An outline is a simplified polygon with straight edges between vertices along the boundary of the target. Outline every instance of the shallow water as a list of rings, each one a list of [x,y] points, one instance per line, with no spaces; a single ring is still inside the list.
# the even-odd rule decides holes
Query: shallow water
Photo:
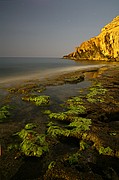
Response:
[[[47,87],[46,91],[42,94],[44,94],[48,95],[58,103],[62,102],[69,98],[70,97],[74,96],[78,96],[79,95],[79,91],[82,89],[86,88],[91,85],[91,82],[87,80],[81,82],[80,83],[74,84],[67,84],[55,86],[51,86]]]

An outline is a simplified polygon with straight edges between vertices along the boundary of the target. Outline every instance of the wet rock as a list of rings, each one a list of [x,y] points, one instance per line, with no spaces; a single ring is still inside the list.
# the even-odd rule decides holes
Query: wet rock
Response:
[[[84,75],[77,77],[73,77],[65,79],[65,83],[75,83],[75,84],[80,82],[84,80]]]

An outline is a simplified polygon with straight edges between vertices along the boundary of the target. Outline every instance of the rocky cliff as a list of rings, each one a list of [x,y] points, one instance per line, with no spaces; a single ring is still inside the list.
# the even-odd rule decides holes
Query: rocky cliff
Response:
[[[103,28],[102,28],[101,32],[98,36],[94,37],[89,40],[84,42],[78,47],[76,47],[75,52],[72,53],[63,57],[63,58],[67,58],[77,60],[85,59],[88,60],[100,60],[115,61],[119,61],[119,16],[118,16],[112,20],[112,21]]]

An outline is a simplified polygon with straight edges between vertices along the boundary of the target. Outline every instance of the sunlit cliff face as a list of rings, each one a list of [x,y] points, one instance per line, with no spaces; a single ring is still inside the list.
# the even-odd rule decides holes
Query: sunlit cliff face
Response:
[[[87,41],[82,43],[79,47],[76,48],[75,52],[72,53],[67,56],[64,56],[64,58],[79,59],[104,60],[114,60],[119,61],[119,16],[118,16],[115,18],[108,24],[103,28],[102,27],[101,33],[97,36]]]

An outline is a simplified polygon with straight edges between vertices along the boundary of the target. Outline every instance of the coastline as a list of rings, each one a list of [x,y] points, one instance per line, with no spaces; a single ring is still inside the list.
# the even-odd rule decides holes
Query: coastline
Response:
[[[39,79],[40,80],[41,78],[41,81],[44,77],[44,79],[50,77],[57,76],[61,74],[71,73],[76,71],[80,71],[78,72],[85,70],[87,71],[92,69],[96,69],[100,68],[104,66],[108,66],[105,64],[101,64],[103,65],[93,65],[81,66],[77,67],[75,66],[63,68],[62,69],[57,68],[54,70],[55,69],[51,69],[51,70],[47,72],[48,71],[42,72],[44,73],[35,72],[31,74],[26,75],[22,75],[14,77],[7,78],[7,79],[5,78],[1,79],[1,80],[0,84],[11,83],[13,82],[24,81]]]
[[[87,103],[89,113],[88,113],[87,117],[93,119],[93,125],[90,132],[93,132],[93,135],[89,133],[88,135],[92,142],[94,138],[99,138],[100,142],[104,142],[106,144],[110,143],[112,148],[115,145],[112,143],[112,139],[115,143],[117,151],[119,144],[117,140],[118,138],[118,123],[116,120],[118,116],[118,88],[119,66],[112,66],[114,67],[106,66],[101,68],[97,67],[89,69],[85,69],[69,72],[58,74],[54,76],[46,77],[41,80],[37,79],[31,79],[27,81],[23,81],[23,83],[11,85],[10,83],[4,90],[4,91],[8,90],[8,92],[3,99],[2,104],[8,103],[17,107],[17,109],[12,111],[15,113],[7,122],[0,124],[2,131],[2,141],[3,155],[1,156],[3,165],[1,168],[3,173],[7,177],[14,176],[18,178],[21,173],[26,173],[26,178],[29,172],[19,171],[25,161],[21,158],[15,159],[16,153],[11,153],[6,150],[7,143],[9,144],[11,140],[11,135],[16,132],[23,128],[25,124],[29,122],[26,118],[30,118],[30,122],[33,121],[38,125],[40,123],[39,131],[43,133],[46,129],[43,124],[46,120],[44,116],[42,118],[42,113],[38,111],[38,107],[33,107],[27,103],[24,102],[21,104],[20,97],[28,94],[33,93],[33,89],[37,90],[41,88],[46,88],[52,86],[57,86],[65,84],[76,84],[81,82],[87,79],[93,82],[99,82],[110,92],[106,96],[106,102],[102,104],[95,104],[90,107]],[[50,170],[50,169],[46,172],[45,177],[47,180],[51,175],[51,177],[55,176],[59,172],[62,174],[60,170],[61,168],[65,171],[65,168],[60,164],[60,160],[56,163],[59,164],[60,168],[58,171],[57,167],[57,166]],[[109,143],[108,136],[105,134],[109,132],[116,132],[116,137],[111,138]],[[102,156],[99,158],[96,154],[96,158],[94,152],[93,156],[99,161],[101,157],[102,162],[105,161],[108,165],[108,157],[103,158]],[[118,167],[118,157],[114,165]],[[98,143],[96,140],[95,145],[98,150]],[[48,158],[52,160],[52,157],[47,157],[46,155],[45,161]],[[113,160],[113,155],[111,155],[111,159],[110,164]],[[54,104],[54,105],[51,109],[58,106],[58,105]],[[71,177],[75,172],[71,169],[72,174]],[[109,99],[111,95],[114,99]],[[66,148],[64,143],[62,148]],[[116,171],[113,166],[113,168],[117,176]],[[103,167],[103,163],[99,164]],[[40,93],[42,94],[46,91],[44,91]],[[36,115],[39,113],[38,118]],[[87,164],[85,157],[84,160]],[[91,175],[94,176],[95,172]],[[64,162],[63,158],[61,162]],[[92,161],[91,159],[91,163],[95,163]],[[96,113],[91,113],[94,111]],[[40,117],[40,122],[38,121]],[[53,176],[53,171],[55,172]],[[14,168],[12,165],[13,162]],[[26,164],[25,168],[28,165]],[[66,173],[68,177],[67,172]],[[42,178],[42,172],[41,175]],[[76,174],[77,176],[77,171]],[[80,178],[79,174],[78,175]]]
[[[47,74],[47,71],[43,73],[35,72],[37,73],[29,74],[24,76],[24,75],[13,77],[5,79],[1,79],[0,84],[1,88],[2,86],[5,87],[16,86],[22,84],[26,84],[30,82],[33,82],[47,84],[47,81],[59,81],[59,79],[67,78],[65,77],[67,76],[69,77],[73,75],[71,74],[76,74],[78,77],[78,72],[79,74],[79,75],[85,72],[92,71],[92,72],[94,71],[98,71],[100,69],[106,68],[110,65],[106,64],[101,64],[103,65],[92,65],[76,67],[62,68],[62,69],[50,70]]]

